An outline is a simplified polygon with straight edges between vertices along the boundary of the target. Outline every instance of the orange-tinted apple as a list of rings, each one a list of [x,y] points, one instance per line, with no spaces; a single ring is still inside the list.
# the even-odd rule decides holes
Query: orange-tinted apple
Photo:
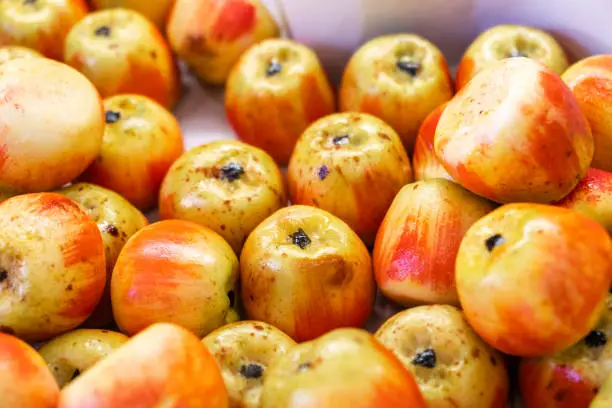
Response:
[[[66,197],[55,193],[41,193],[16,196],[0,203],[0,331],[10,333],[29,341],[45,340],[77,326],[85,321],[93,311],[101,297],[106,282],[104,244],[96,224],[77,203]]]
[[[272,362],[263,387],[261,408],[283,408],[394,408],[399,407],[422,408],[427,407],[412,375],[403,367],[401,362],[369,333],[358,329],[337,329],[314,340],[296,346]]]
[[[297,139],[311,123],[326,115],[333,113],[335,109],[334,95],[324,71],[315,53],[308,47],[286,39],[264,41],[245,52],[233,68],[227,82],[225,101],[226,114],[231,125],[240,139],[266,151],[280,164],[287,164]]]
[[[466,51],[461,60],[458,68],[456,82],[457,89],[461,89],[465,85],[478,73],[497,61],[508,58],[523,57],[532,59],[546,66],[559,75],[563,73],[569,65],[564,51],[558,42],[548,33],[536,28],[525,26],[505,24],[493,27],[485,31],[476,38]]]
[[[379,288],[387,298],[406,306],[426,303],[459,304],[455,284],[455,261],[461,241],[467,230],[477,221],[495,208],[492,203],[466,190],[454,182],[443,179],[432,179],[417,182],[407,185],[398,193],[387,213],[378,233],[373,253],[375,277]]]
[[[592,167],[612,172],[612,55],[598,55],[586,58],[574,64],[563,73],[562,78],[568,85],[574,94],[591,127],[595,146]]]
[[[250,47],[266,39],[279,36],[279,30],[276,23],[260,0],[176,0],[167,25],[167,36],[174,51],[181,59],[185,61],[199,79],[203,82],[218,85],[224,84],[232,68],[241,55]]]
[[[343,75],[339,96],[339,105],[341,111],[359,111],[369,113],[382,119],[396,130],[408,151],[412,153],[419,128],[426,117],[430,112],[453,96],[453,85],[445,57],[435,45],[423,38],[412,34],[398,34],[375,38],[364,45],[352,56]]]
[[[612,373],[610,373],[605,381],[603,385],[599,390],[596,397],[593,401],[589,408],[609,408],[612,404]]]
[[[66,38],[64,61],[84,74],[98,89],[101,95],[105,98],[119,94],[126,94],[130,93],[144,95],[154,100],[166,108],[171,109],[177,102],[180,92],[180,81],[178,67],[168,45],[157,28],[141,14],[132,10],[121,8],[115,8],[91,13],[75,25]]]
[[[419,306],[400,312],[389,319],[378,329],[375,336],[381,343],[392,351],[413,375],[426,401],[429,408],[508,408],[509,383],[503,357],[479,338],[470,327],[460,310],[450,305]]]
[[[587,122],[575,98],[570,90],[554,72],[534,60],[518,57],[497,62],[484,70],[471,81],[448,103],[437,125],[434,141],[435,153],[453,179],[468,189],[491,200],[504,203],[519,201],[548,203],[561,199],[573,189],[586,173],[593,156],[593,139]]]
[[[446,106],[446,103],[439,106],[430,113],[423,122],[420,128],[415,144],[412,160],[414,175],[415,180],[424,180],[438,178],[442,178],[452,180],[452,178],[437,158],[434,149],[434,139],[435,133],[440,117]]]
[[[44,359],[49,369],[54,376],[59,386],[63,387],[96,363],[107,356],[128,341],[128,337],[120,333],[106,330],[86,329],[78,329],[59,336],[48,342],[39,349],[39,353]]]
[[[220,371],[214,358],[198,338],[187,330],[173,324],[161,323],[153,326],[132,338],[125,344],[83,373],[61,391],[58,408],[156,407],[209,408],[228,408],[228,396]]]
[[[359,327],[363,325],[372,311],[375,285],[372,272],[370,255],[359,237],[342,221],[328,212],[312,207],[298,205],[279,210],[260,224],[250,235],[245,244],[240,258],[241,278],[241,295],[248,318],[264,321],[277,327],[297,341],[310,340],[333,329],[343,327]]]
[[[26,407],[31,408],[56,408],[59,395],[59,388],[50,372],[47,368],[43,359],[31,346],[15,337],[0,332],[0,406],[8,408]]]
[[[302,135],[296,145],[289,164],[288,179],[291,203],[316,206],[332,213],[348,224],[362,239],[368,246],[373,244],[378,228],[386,212],[398,191],[406,184],[413,180],[410,161],[396,132],[381,120],[368,114],[354,112],[336,114],[325,117],[312,124]]]
[[[175,162],[164,179],[160,192],[159,208],[161,219],[180,219],[194,222],[210,228],[222,236],[231,246],[238,255],[249,233],[262,221],[287,203],[284,180],[280,171],[272,158],[262,150],[238,141],[224,140],[205,144],[188,151]]]
[[[68,66],[46,58],[10,60],[0,65],[0,190],[18,192],[38,192],[54,189],[71,181],[84,171],[99,153],[104,131],[104,125],[102,103],[93,85],[82,75]]]
[[[204,338],[203,342],[216,359],[219,365],[230,399],[230,408],[259,408],[261,404],[261,393],[270,363],[276,358],[283,355],[296,344],[289,336],[267,323],[256,321],[243,321],[227,325],[214,331]]]
[[[63,59],[64,40],[71,28],[87,14],[88,10],[83,0],[1,0],[0,6],[0,46],[11,45],[18,45],[33,48],[47,57],[59,60]]]
[[[587,217],[568,209],[539,204],[516,203],[503,206],[477,221],[466,234],[459,249],[456,266],[456,281],[459,298],[468,322],[487,343],[508,354],[531,357],[555,354],[571,346],[587,335],[596,324],[603,310],[612,275],[612,241],[604,228]]]
[[[575,345],[554,355],[537,358],[524,359],[520,366],[519,379],[522,397],[525,408],[588,408],[609,373],[612,373],[612,295],[609,295],[606,302],[606,308],[599,322],[588,335]]]
[[[152,224],[140,230],[125,245],[118,258],[111,278],[111,295],[114,317],[119,328],[125,333],[134,334],[157,322],[168,322],[178,324],[190,330],[200,337],[223,325],[238,320],[238,315],[235,309],[236,285],[238,274],[238,261],[232,249],[218,234],[207,228],[190,222],[178,220],[167,220]]]
[[[0,65],[12,60],[16,59],[25,58],[37,58],[44,57],[39,52],[31,48],[24,47],[20,46],[4,46],[0,48]]]
[[[97,9],[118,8],[128,8],[139,12],[146,17],[157,26],[161,30],[165,29],[165,25],[169,14],[175,0],[157,0],[153,1],[149,0],[89,0],[93,8]]]
[[[172,164],[183,152],[183,139],[179,124],[173,115],[153,100],[139,95],[128,94],[115,96],[104,100],[106,127],[100,154],[79,179],[97,184],[119,193],[137,207],[143,209],[148,209],[156,205],[160,186],[166,173]]]

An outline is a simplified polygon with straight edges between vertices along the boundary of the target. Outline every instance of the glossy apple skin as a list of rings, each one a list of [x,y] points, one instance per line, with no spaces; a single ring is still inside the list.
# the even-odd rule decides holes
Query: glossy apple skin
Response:
[[[100,154],[80,178],[80,180],[100,185],[121,194],[135,206],[144,210],[154,207],[157,203],[160,186],[168,170],[175,160],[179,158],[183,152],[183,139],[179,123],[171,113],[151,99],[141,95],[127,94],[112,97],[104,100],[104,106],[107,118],[107,123]],[[118,118],[108,116],[120,114]]]
[[[161,30],[164,30],[171,9],[174,3],[174,0],[158,0],[154,1],[146,0],[88,0],[94,9],[121,8],[126,8],[135,10],[145,16]]]
[[[425,408],[426,404],[412,376],[395,356],[378,342],[371,334],[359,329],[337,329],[318,338],[295,346],[284,355],[276,359],[268,371],[262,394],[262,408],[284,407],[289,408],[362,408],[370,407],[385,408],[398,407]]]
[[[17,336],[28,341],[42,341],[73,328],[84,322],[93,311],[101,297],[106,281],[104,245],[96,224],[77,203],[66,197],[55,193],[38,193],[17,196],[0,203],[0,273],[4,278],[0,283],[0,330]]]
[[[339,95],[340,111],[360,111],[379,117],[396,130],[402,140],[407,151],[412,152],[420,125],[430,112],[453,96],[453,84],[445,58],[435,45],[421,37],[411,34],[400,34],[378,37],[366,43],[352,56],[343,74]],[[422,65],[414,77],[400,69],[396,64],[403,57]]]
[[[511,58],[498,62],[481,72],[450,101],[442,114],[436,130],[434,141],[435,153],[453,179],[468,189],[491,200],[503,203],[512,202],[534,202],[547,203],[559,200],[568,194],[586,174],[593,156],[593,139],[587,122],[575,98],[569,89],[555,73],[541,64],[526,58]]]
[[[527,357],[535,357],[554,354],[576,343],[594,327],[603,309],[612,274],[612,241],[603,227],[585,216],[569,210],[547,205],[518,203],[502,206],[475,223],[466,234],[459,249],[456,266],[456,281],[459,298],[468,322],[487,343],[508,354]]]
[[[76,183],[57,191],[58,193],[66,196],[77,202],[96,223],[101,234],[104,243],[106,264],[106,284],[104,293],[95,310],[83,325],[90,327],[105,327],[111,323],[113,318],[110,295],[110,279],[119,253],[129,238],[149,223],[144,215],[124,198],[118,194],[102,187],[86,183]]]
[[[248,318],[270,323],[289,335],[298,342],[313,339],[333,329],[343,327],[361,327],[370,315],[374,299],[375,286],[371,268],[371,259],[366,247],[355,233],[342,221],[328,212],[312,207],[297,205],[279,210],[260,224],[247,239],[240,258],[242,299]],[[303,241],[292,239],[301,230],[306,237]]]
[[[563,73],[562,78],[569,86],[577,100],[590,125],[594,140],[594,155],[591,167],[608,171],[612,171],[612,63],[612,55],[597,55],[580,60],[569,68]]]
[[[432,111],[426,118],[421,125],[415,144],[412,160],[414,175],[415,180],[425,180],[429,179],[442,178],[453,181],[452,178],[437,158],[434,149],[434,138],[436,129],[440,118],[446,106],[446,102]]]
[[[99,153],[104,129],[102,103],[94,87],[83,75],[61,63],[45,58],[12,60],[0,65],[0,113],[0,190],[18,193],[47,191],[61,186],[71,181],[84,171]],[[45,135],[43,143],[39,135]]]
[[[263,383],[267,375],[268,368],[273,360],[287,353],[296,343],[288,336],[281,331],[266,323],[257,321],[241,321],[224,326],[212,332],[204,338],[203,342],[216,359],[221,371],[230,399],[230,408],[259,408],[261,404],[261,395]],[[258,366],[262,371],[258,373],[249,374],[248,367],[254,365]]]
[[[518,52],[546,66],[560,76],[568,67],[568,60],[562,47],[551,35],[544,31],[532,27],[507,24],[493,27],[483,32],[473,41],[464,54],[458,67],[456,81],[456,86],[458,90],[464,86],[477,74],[496,62],[509,57],[511,53]]]
[[[597,394],[596,398],[593,401],[589,408],[609,408],[612,404],[612,373],[607,376],[607,378]]]
[[[584,177],[570,194],[554,205],[567,208],[589,217],[600,224],[612,235],[612,173],[592,168],[590,168]]]
[[[286,39],[265,40],[246,51],[233,68],[227,82],[225,98],[225,107],[228,120],[239,138],[245,142],[265,150],[281,165],[287,164],[295,144],[299,137],[311,123],[335,111],[335,102],[332,89],[324,71],[315,53],[308,47]],[[280,65],[280,72],[268,76],[269,63],[275,59]]]
[[[383,121],[368,114],[353,112],[335,114],[322,118],[310,126],[302,135],[298,141],[291,157],[287,174],[291,203],[316,206],[337,216],[349,225],[369,247],[373,244],[378,228],[397,192],[406,184],[413,180],[410,161],[396,132]],[[333,142],[339,137],[348,136],[347,142]]]
[[[495,208],[494,204],[466,190],[454,182],[443,179],[433,179],[412,183],[402,188],[395,198],[380,227],[374,248],[373,258],[375,277],[379,288],[386,297],[405,306],[420,304],[459,304],[455,283],[455,261],[462,238],[470,227],[477,221]]]
[[[519,376],[521,392],[525,408],[588,408],[607,376],[612,370],[612,303],[612,294],[606,299],[606,307],[598,323],[586,338],[569,348],[555,355],[538,358],[523,359],[520,366]],[[595,343],[592,338],[602,340]]]
[[[65,62],[84,74],[98,89],[103,98],[121,94],[139,94],[149,97],[168,109],[172,109],[180,96],[180,81],[178,67],[168,45],[159,30],[140,13],[129,9],[118,8],[93,12],[77,23],[67,36],[64,57]]]
[[[37,58],[44,57],[39,52],[33,49],[25,47],[19,46],[4,46],[0,48],[0,65],[12,60],[16,59],[27,58]]]
[[[470,327],[460,310],[449,305],[418,306],[401,312],[388,319],[377,331],[374,336],[398,357],[406,369],[412,373],[425,399],[429,408],[507,408],[509,382],[503,358],[499,353],[482,341]],[[435,365],[431,366],[415,363],[416,359],[429,350],[433,351],[435,358]]]
[[[50,372],[47,368],[43,359],[31,346],[15,337],[0,332],[0,390],[2,407],[56,408],[59,396],[59,388]]]
[[[272,158],[262,150],[238,141],[223,140],[204,144],[189,151],[181,156],[172,166],[165,177],[160,192],[159,207],[161,219],[180,219],[194,222],[212,229],[220,235],[231,245],[235,252],[239,254],[248,235],[259,223],[288,203],[284,180],[278,167]],[[234,174],[229,166],[239,166]]]
[[[121,347],[78,377],[61,391],[58,408],[76,408],[135,407],[228,408],[228,396],[220,371],[214,358],[197,337],[187,330],[178,326],[166,323],[158,323],[132,338]]]
[[[40,0],[27,2],[23,0],[1,0],[0,5],[0,14],[2,18],[0,22],[0,46],[11,45],[18,45],[34,49],[47,57],[62,61],[64,49],[64,40],[73,26],[80,20],[87,15],[88,10],[83,0]]]
[[[238,275],[238,261],[230,246],[217,234],[209,229],[190,222],[178,220],[167,220],[152,224],[140,230],[125,245],[118,258],[111,280],[111,295],[114,317],[119,328],[124,332],[132,335],[157,322],[168,322],[178,324],[189,329],[200,337],[225,324],[238,320],[238,315],[234,307],[234,299],[236,295],[236,282]]]
[[[49,369],[60,387],[63,387],[79,375],[84,372],[100,360],[106,357],[122,345],[128,341],[128,337],[120,333],[106,330],[88,329],[78,329],[59,336],[46,343],[38,351],[45,361]]]
[[[167,36],[174,52],[185,61],[198,78],[203,82],[215,85],[221,85],[225,83],[232,69],[242,54],[252,46],[266,39],[280,36],[278,26],[260,0],[176,0],[167,25]]]

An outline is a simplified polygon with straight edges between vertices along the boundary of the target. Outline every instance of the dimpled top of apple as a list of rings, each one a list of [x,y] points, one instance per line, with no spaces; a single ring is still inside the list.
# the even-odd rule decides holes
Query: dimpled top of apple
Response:
[[[17,46],[7,46],[3,47],[0,47],[0,66],[6,62],[14,59],[23,58],[37,58],[44,57],[39,52],[33,49],[25,47]]]

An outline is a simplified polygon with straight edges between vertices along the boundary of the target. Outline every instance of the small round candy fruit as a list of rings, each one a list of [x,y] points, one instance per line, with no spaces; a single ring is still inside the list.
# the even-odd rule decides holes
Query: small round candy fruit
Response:
[[[423,180],[441,178],[452,180],[452,178],[445,169],[436,156],[434,149],[434,138],[436,129],[440,118],[446,106],[446,102],[432,111],[426,118],[421,125],[415,144],[412,162],[415,180]]]

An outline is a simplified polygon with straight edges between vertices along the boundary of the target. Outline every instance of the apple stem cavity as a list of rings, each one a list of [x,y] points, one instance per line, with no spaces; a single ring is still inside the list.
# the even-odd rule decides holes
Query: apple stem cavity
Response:
[[[6,269],[0,268],[0,283],[4,282],[8,277],[8,271]]]
[[[32,5],[36,4],[38,0],[24,0],[22,4],[25,5]]]
[[[311,367],[312,369],[312,363],[308,362],[304,362],[306,363],[301,363],[298,367],[298,372],[303,372],[308,371]]]
[[[235,294],[233,290],[230,290],[227,294],[229,301],[229,307],[232,308],[234,307],[235,303]]]
[[[244,168],[240,165],[236,163],[230,163],[225,166],[221,168],[220,179],[225,180],[232,182],[239,179],[245,173]]]
[[[110,110],[105,112],[105,121],[107,124],[111,124],[115,123],[121,119],[121,115],[120,112]]]
[[[508,55],[508,58],[525,57],[527,57],[527,55],[515,49],[511,51],[510,51]]]
[[[338,146],[345,145],[349,143],[349,135],[340,135],[342,136],[338,136],[334,137],[332,141],[334,145]]]
[[[592,330],[585,338],[585,342],[588,348],[595,348],[604,346],[607,342],[607,338],[606,334],[602,331],[598,330]]]
[[[73,380],[78,377],[81,373],[79,369],[75,369],[75,370],[72,375],[71,378],[71,380]]]
[[[293,244],[301,248],[301,249],[305,249],[311,242],[311,240],[307,234],[300,228],[296,231],[296,232],[290,235],[290,236],[292,240]]]
[[[268,64],[266,71],[267,78],[268,77],[272,77],[282,72],[282,64],[276,59],[272,59]]]
[[[110,37],[111,30],[110,27],[106,26],[101,26],[94,31],[95,36],[102,37]]]
[[[240,374],[244,377],[250,379],[255,379],[259,378],[263,375],[264,369],[263,365],[252,363],[248,363],[250,364],[242,365],[240,368]]]
[[[436,354],[433,349],[429,348],[417,354],[412,361],[412,364],[422,366],[428,368],[434,368],[436,365]]]
[[[412,77],[415,77],[421,69],[421,64],[417,62],[409,60],[407,57],[402,57],[397,61],[396,65],[399,70],[408,74]]]
[[[325,165],[324,165],[319,168],[317,173],[320,180],[324,180],[328,175],[329,174],[329,170],[327,166]]]
[[[488,251],[488,252],[492,252],[496,247],[504,243],[506,241],[505,240],[501,234],[495,234],[485,240],[485,245]]]

